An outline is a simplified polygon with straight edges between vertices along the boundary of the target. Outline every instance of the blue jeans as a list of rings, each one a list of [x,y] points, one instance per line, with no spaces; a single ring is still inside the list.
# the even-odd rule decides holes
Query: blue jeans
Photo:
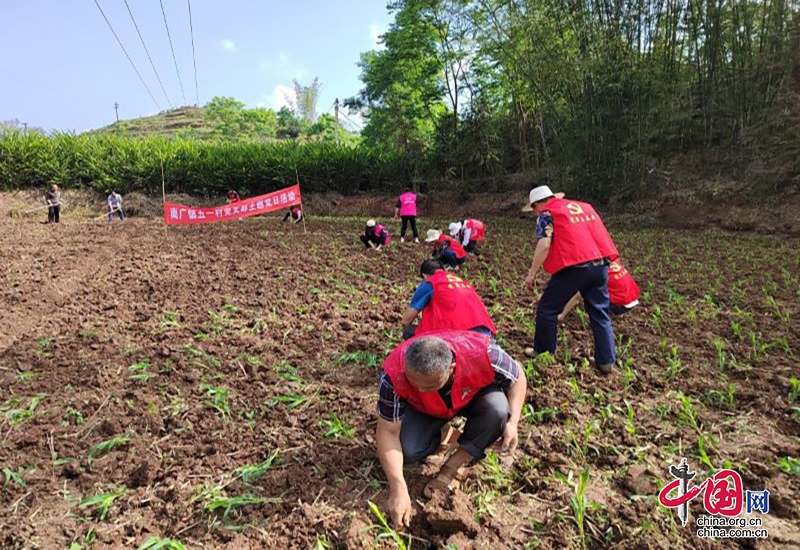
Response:
[[[447,249],[441,252],[438,259],[445,265],[453,268],[457,267],[461,265],[465,262],[466,258],[458,259],[454,250]]]
[[[555,354],[557,342],[558,316],[575,293],[579,291],[584,301],[584,307],[590,319],[595,345],[595,360],[598,365],[613,364],[616,358],[613,330],[609,313],[610,305],[608,291],[608,265],[588,265],[565,268],[553,275],[544,291],[537,307],[536,326],[533,348],[538,353],[548,352]]]
[[[108,219],[109,223],[112,223],[112,220],[114,212],[118,213],[119,217],[120,220],[124,220],[125,218],[123,210],[119,208],[114,211],[110,211],[108,214]]]

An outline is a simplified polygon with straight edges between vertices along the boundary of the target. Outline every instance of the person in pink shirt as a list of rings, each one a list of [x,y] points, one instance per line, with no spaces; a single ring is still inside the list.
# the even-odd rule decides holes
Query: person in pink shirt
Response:
[[[411,226],[414,242],[419,244],[419,236],[416,221],[417,210],[416,199],[416,194],[412,192],[409,188],[406,188],[397,201],[395,212],[395,219],[400,216],[402,223],[400,238],[400,243],[405,242],[405,236],[409,223]]]

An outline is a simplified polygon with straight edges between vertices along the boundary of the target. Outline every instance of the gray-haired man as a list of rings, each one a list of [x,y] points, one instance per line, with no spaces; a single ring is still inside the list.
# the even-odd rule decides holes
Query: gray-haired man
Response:
[[[421,461],[436,451],[441,441],[441,430],[454,416],[464,416],[467,420],[463,433],[458,440],[459,447],[447,460],[436,477],[425,489],[425,495],[430,497],[433,492],[448,488],[458,469],[472,459],[479,460],[485,456],[485,450],[502,436],[503,451],[509,455],[514,452],[518,441],[517,429],[526,395],[526,381],[524,372],[514,360],[488,336],[470,331],[436,331],[407,341],[397,347],[384,362],[379,388],[377,439],[378,454],[389,484],[388,508],[393,521],[399,525],[409,525],[412,512],[411,501],[403,474],[403,463]]]

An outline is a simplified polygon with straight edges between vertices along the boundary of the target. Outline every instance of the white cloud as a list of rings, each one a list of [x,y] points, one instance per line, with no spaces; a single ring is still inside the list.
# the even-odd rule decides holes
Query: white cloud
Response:
[[[278,84],[274,89],[271,95],[264,94],[260,97],[261,101],[257,102],[257,107],[264,108],[270,108],[276,110],[276,111],[283,107],[291,108],[291,102],[295,100],[295,93],[292,87],[282,84]]]
[[[235,52],[237,48],[235,43],[230,39],[224,39],[219,42],[219,44],[222,48],[224,50],[228,52]]]
[[[380,41],[382,36],[386,31],[382,26],[376,23],[372,23],[369,28],[369,34],[375,48],[379,48],[383,46]]]

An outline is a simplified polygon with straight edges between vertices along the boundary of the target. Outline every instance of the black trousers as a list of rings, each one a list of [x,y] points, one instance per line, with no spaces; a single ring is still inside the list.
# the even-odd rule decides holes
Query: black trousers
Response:
[[[410,223],[414,239],[418,239],[419,237],[418,231],[416,223],[416,216],[401,216],[402,225],[401,226],[401,238],[404,238],[406,234],[408,225]]]
[[[457,442],[474,458],[479,460],[485,457],[485,449],[494,443],[502,435],[510,414],[509,402],[506,395],[500,387],[492,383],[477,394],[457,415],[468,418],[463,433]],[[412,463],[422,461],[436,450],[441,441],[441,429],[448,420],[433,417],[417,411],[408,406],[402,420],[400,438],[405,463]]]
[[[48,223],[59,223],[60,219],[60,205],[55,205],[48,208]]]

